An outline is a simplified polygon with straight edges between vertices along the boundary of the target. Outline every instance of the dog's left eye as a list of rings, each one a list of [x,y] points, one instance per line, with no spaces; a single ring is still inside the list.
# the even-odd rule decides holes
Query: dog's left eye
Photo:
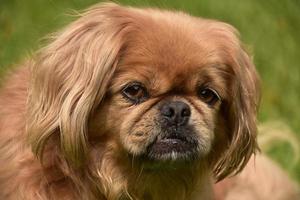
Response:
[[[215,105],[220,99],[221,101],[221,99],[217,92],[214,90],[210,88],[201,88],[200,90],[199,88],[198,94],[199,98],[206,103],[211,106]]]
[[[139,83],[131,83],[127,85],[126,85],[122,91],[122,95],[133,103],[136,104],[138,104],[146,100],[149,96],[147,91],[146,88]]]

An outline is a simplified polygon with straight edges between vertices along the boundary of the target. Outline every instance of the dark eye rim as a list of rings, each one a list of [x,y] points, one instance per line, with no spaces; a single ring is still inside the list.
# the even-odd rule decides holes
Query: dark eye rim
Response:
[[[121,91],[123,97],[128,100],[132,103],[135,104],[139,104],[143,102],[149,98],[149,94],[146,88],[142,83],[138,82],[131,82],[127,84],[126,84]],[[130,87],[134,87],[132,86],[137,86],[142,89],[143,93],[144,94],[142,98],[133,98],[129,95],[128,94],[127,92],[126,94],[126,90]]]
[[[218,102],[222,102],[222,99],[219,94],[216,90],[210,87],[199,87],[198,91],[197,92],[198,97],[205,103],[211,106],[213,106]],[[207,102],[201,97],[201,92],[205,90],[207,90],[211,92],[214,96],[215,97]]]

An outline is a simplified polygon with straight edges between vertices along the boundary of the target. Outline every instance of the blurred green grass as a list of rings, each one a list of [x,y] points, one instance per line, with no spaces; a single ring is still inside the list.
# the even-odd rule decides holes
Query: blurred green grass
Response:
[[[254,61],[261,76],[263,97],[259,117],[260,122],[272,121],[273,120],[280,121],[288,125],[297,134],[297,138],[300,139],[300,44],[300,0],[287,0],[283,1],[273,0],[264,1],[258,0],[245,1],[233,0],[222,1],[218,0],[142,0],[119,0],[118,2],[122,4],[140,6],[152,6],[170,9],[176,9],[187,11],[193,15],[217,19],[227,22],[233,25],[240,31],[242,40],[254,56]],[[42,46],[41,39],[71,21],[72,17],[65,15],[73,10],[80,10],[100,1],[90,0],[29,0],[25,1],[15,0],[0,0],[0,74],[7,70],[11,66],[24,60]],[[279,162],[296,179],[300,182],[300,162],[295,166],[291,166],[290,162],[292,150],[283,143],[282,145],[275,145],[268,153]]]

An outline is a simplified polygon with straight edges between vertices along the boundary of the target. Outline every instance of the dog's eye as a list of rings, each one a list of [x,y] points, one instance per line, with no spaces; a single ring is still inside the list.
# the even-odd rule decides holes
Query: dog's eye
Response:
[[[215,90],[208,88],[201,88],[200,90],[199,88],[198,94],[199,98],[203,101],[209,105],[213,106],[214,105],[220,100],[221,100],[220,96],[218,94]]]
[[[126,85],[122,91],[122,95],[129,100],[135,104],[141,103],[141,102],[145,101],[148,97],[149,96],[147,91],[145,87],[144,87],[139,83],[131,83],[127,85]]]

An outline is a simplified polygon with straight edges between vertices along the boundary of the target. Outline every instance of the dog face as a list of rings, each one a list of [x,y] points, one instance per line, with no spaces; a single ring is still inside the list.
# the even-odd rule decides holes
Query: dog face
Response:
[[[226,87],[229,83],[228,77],[221,76],[228,70],[221,57],[210,61],[205,58],[209,55],[210,51],[219,51],[216,46],[210,47],[215,50],[208,50],[204,47],[211,44],[204,43],[191,36],[200,32],[197,27],[186,33],[180,33],[180,28],[170,24],[162,30],[156,22],[149,22],[144,31],[153,34],[135,33],[135,39],[131,40],[113,77],[109,91],[110,96],[106,99],[104,104],[108,109],[106,121],[120,124],[115,131],[113,125],[108,125],[107,129],[119,135],[121,145],[129,153],[137,157],[142,156],[155,161],[175,161],[188,160],[207,156],[211,149],[221,104],[228,98]],[[174,35],[173,41],[168,41],[168,35]],[[100,115],[104,114],[100,111]]]
[[[28,133],[35,153],[41,154],[47,140],[55,134],[59,137],[62,152],[70,163],[81,164],[88,153],[88,141],[92,141],[96,138],[107,138],[101,142],[114,141],[117,150],[129,154],[132,159],[137,158],[149,167],[174,165],[188,161],[204,161],[209,164],[217,179],[221,179],[228,175],[243,168],[256,147],[255,135],[256,131],[255,121],[256,109],[258,101],[257,80],[255,69],[248,56],[242,48],[233,28],[225,23],[191,17],[185,14],[154,10],[125,8],[110,4],[92,8],[81,18],[75,22],[46,49],[39,56],[33,71],[33,79],[29,104]]]

